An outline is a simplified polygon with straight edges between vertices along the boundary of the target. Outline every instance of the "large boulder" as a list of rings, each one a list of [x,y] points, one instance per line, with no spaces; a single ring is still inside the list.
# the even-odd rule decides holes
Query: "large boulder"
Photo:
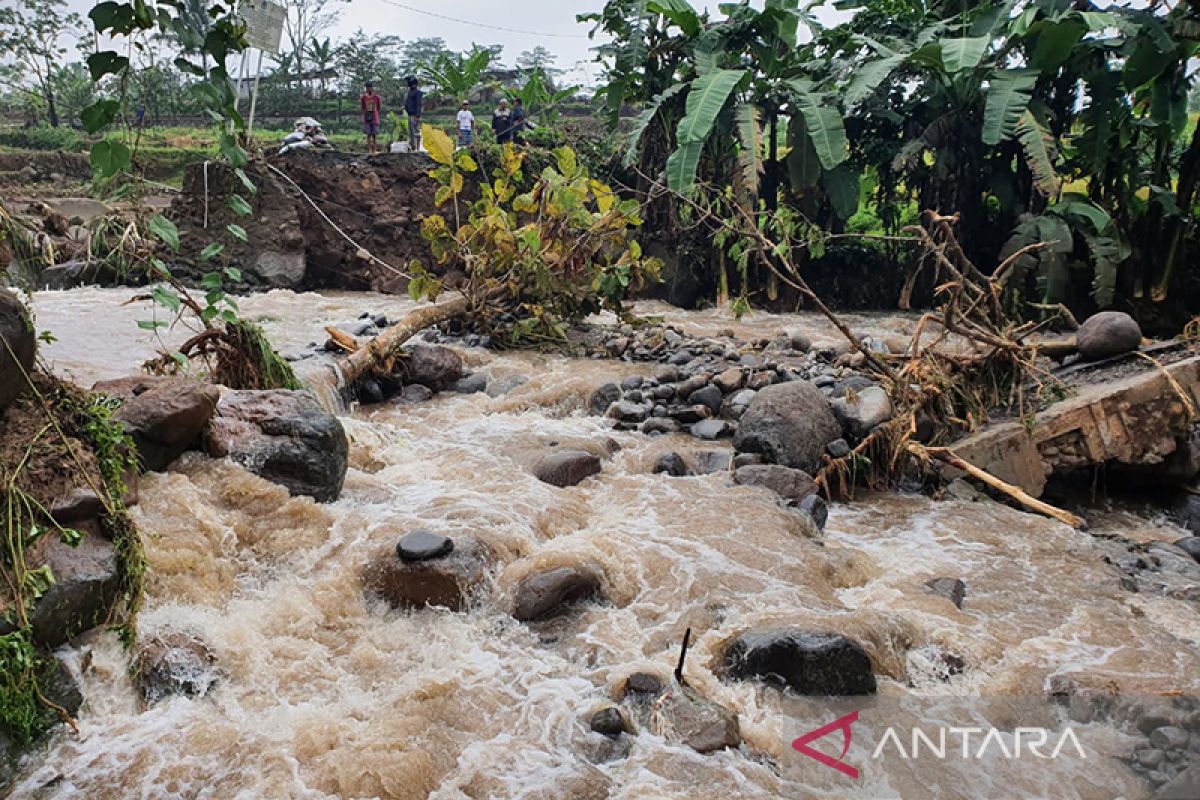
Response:
[[[25,376],[33,367],[36,354],[36,338],[33,326],[23,305],[14,293],[0,287],[0,411],[8,406],[27,386]]]
[[[581,450],[559,450],[544,456],[534,468],[534,475],[543,482],[562,488],[574,486],[586,479],[601,472],[601,462],[599,457],[589,452]]]
[[[255,474],[285,487],[294,495],[307,495],[321,502],[334,501],[340,494],[348,467],[349,445],[345,430],[338,419],[324,410],[311,394],[298,391],[273,390],[269,391],[229,391],[223,395],[205,434],[205,448],[215,458],[229,458]]]
[[[32,569],[48,566],[56,580],[37,601],[29,618],[35,640],[48,648],[58,647],[79,634],[108,621],[121,594],[121,577],[116,549],[113,543],[102,536],[85,535],[76,547],[68,546],[58,535],[48,534],[38,540],[26,557],[27,565]]]
[[[812,477],[802,470],[771,464],[773,465],[751,465],[739,467],[734,473],[734,482],[739,485],[759,486],[771,490],[788,504],[798,504],[810,496],[817,494],[818,489]]]
[[[858,643],[842,635],[796,629],[748,630],[731,641],[725,650],[724,663],[726,674],[735,679],[758,678],[787,686],[804,695],[833,696],[873,694],[876,690],[876,681],[870,658]]]
[[[860,440],[864,438],[877,426],[890,420],[893,415],[893,408],[886,391],[878,385],[872,385],[861,389],[849,392],[844,396],[833,400],[831,408],[846,434],[853,439]]]
[[[555,568],[531,574],[519,582],[515,591],[513,618],[522,621],[534,621],[547,619],[564,614],[575,604],[592,598],[602,593],[602,581],[595,570],[582,566],[556,567]]]
[[[419,344],[411,348],[403,368],[405,382],[424,385],[435,392],[445,391],[453,386],[463,377],[464,369],[463,361],[460,355],[450,348],[438,346]]]
[[[204,641],[186,632],[175,630],[152,636],[141,642],[138,658],[137,685],[145,701],[150,705],[167,697],[178,695],[193,697],[205,695],[217,681],[216,657]]]
[[[218,387],[182,378],[159,379],[135,377],[95,384],[94,390],[124,398],[124,402],[114,415],[134,441],[142,468],[146,471],[162,471],[198,441],[216,410],[220,395]]]
[[[1107,311],[1095,314],[1082,324],[1076,334],[1076,343],[1079,353],[1085,360],[1094,361],[1134,351],[1140,347],[1142,339],[1142,332],[1137,322],[1129,315],[1123,312]]]
[[[741,418],[734,444],[738,451],[760,453],[771,462],[813,473],[821,467],[821,457],[829,443],[841,437],[841,428],[821,390],[808,381],[793,381],[768,387],[758,392]]]
[[[397,609],[418,609],[437,605],[457,612],[465,609],[471,599],[486,580],[496,557],[492,547],[470,535],[456,538],[452,549],[444,555],[416,560],[404,560],[392,549],[379,553],[368,563],[363,573],[364,592],[381,598]]]

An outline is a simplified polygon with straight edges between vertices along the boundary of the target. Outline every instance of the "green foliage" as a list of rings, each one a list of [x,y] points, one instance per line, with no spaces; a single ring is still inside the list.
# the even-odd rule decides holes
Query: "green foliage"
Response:
[[[435,90],[447,98],[459,101],[469,98],[479,85],[492,59],[490,50],[476,46],[470,53],[461,54],[439,53],[432,62],[421,65],[420,70],[425,79],[434,86]]]
[[[0,130],[0,145],[16,148],[36,150],[61,150],[69,152],[80,152],[85,149],[85,142],[78,132],[66,127],[46,127],[39,126],[24,128],[8,128]]]
[[[467,295],[479,326],[506,335],[510,342],[564,341],[568,325],[605,308],[623,314],[625,298],[648,280],[657,280],[658,261],[644,257],[631,232],[642,223],[637,201],[619,199],[611,188],[590,176],[569,147],[554,151],[555,162],[529,181],[524,171],[526,154],[506,144],[491,181],[483,180],[480,200],[464,203],[465,175],[477,173],[478,165],[467,151],[457,150],[445,133],[427,124],[424,129],[424,142],[437,166],[430,174],[439,182],[438,205],[453,205],[454,219],[432,214],[423,220],[422,233],[437,264],[456,267],[468,275]],[[436,298],[443,287],[418,263],[413,263],[410,293],[415,297]]]

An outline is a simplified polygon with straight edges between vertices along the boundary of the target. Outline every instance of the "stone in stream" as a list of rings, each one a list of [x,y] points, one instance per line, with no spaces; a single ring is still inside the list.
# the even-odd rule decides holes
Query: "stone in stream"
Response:
[[[650,410],[644,404],[628,400],[621,400],[610,406],[607,412],[607,417],[623,422],[636,423],[643,422],[649,415]]]
[[[1193,536],[1181,539],[1175,542],[1175,546],[1189,555],[1198,562],[1200,562],[1200,536]]]
[[[641,427],[642,432],[648,435],[655,435],[670,434],[679,432],[682,428],[681,424],[677,420],[666,418],[661,418],[655,417],[644,422]]]
[[[858,643],[842,635],[789,628],[748,630],[735,638],[726,647],[723,660],[727,676],[736,679],[758,678],[788,686],[802,695],[843,696],[873,694],[876,690],[876,680],[870,658]]]
[[[153,704],[167,697],[177,695],[193,697],[204,696],[218,680],[217,659],[204,641],[184,631],[169,631],[145,639],[140,644],[136,684],[146,703]]]
[[[334,501],[340,494],[348,467],[349,441],[339,419],[324,410],[311,394],[301,391],[271,390],[267,391],[228,391],[222,397],[205,433],[206,451],[214,458],[229,458],[260,477],[286,487],[291,494],[309,496],[320,502]]]
[[[485,391],[489,397],[496,398],[507,395],[516,389],[528,383],[530,379],[521,375],[509,375],[507,376],[494,378],[488,382]]]
[[[707,419],[712,416],[712,412],[707,406],[701,405],[697,405],[673,409],[669,413],[669,417],[682,424],[692,424]]]
[[[1088,361],[1095,361],[1134,351],[1140,347],[1142,339],[1142,332],[1137,322],[1129,315],[1123,312],[1105,311],[1093,315],[1082,324],[1076,334],[1076,345],[1081,356]]]
[[[961,579],[946,577],[939,577],[926,582],[926,586],[932,594],[941,596],[951,601],[958,609],[962,609],[966,593],[966,585]]]
[[[885,390],[879,386],[874,385],[848,392],[844,396],[833,400],[831,406],[834,415],[841,424],[845,434],[856,440],[862,440],[877,426],[890,420],[893,414],[892,404]]]
[[[828,518],[828,505],[825,500],[818,494],[813,494],[806,497],[798,504],[797,509],[805,513],[812,519],[818,530],[823,531],[826,525]]]
[[[802,353],[808,353],[812,348],[812,341],[804,332],[797,329],[788,329],[785,333],[793,350]]]
[[[1159,788],[1153,796],[1153,800],[1195,800],[1200,797],[1200,763],[1193,763]]]
[[[689,398],[692,394],[706,386],[709,382],[709,374],[701,373],[681,382],[675,387],[677,396],[683,399]]]
[[[730,449],[713,449],[707,450],[694,451],[689,454],[690,468],[691,473],[697,475],[706,475],[728,471],[732,462],[733,454]]]
[[[0,410],[4,409],[28,387],[25,377],[33,369],[37,342],[34,327],[24,307],[14,292],[0,287]]]
[[[519,582],[515,590],[513,617],[520,621],[539,621],[562,615],[568,612],[571,606],[603,594],[601,578],[593,569],[581,566],[555,568],[527,576]]]
[[[417,530],[405,535],[397,545],[397,556],[403,561],[423,561],[446,556],[454,550],[454,541],[449,537],[422,530]]]
[[[737,391],[725,398],[721,410],[721,417],[735,421],[740,420],[757,394],[754,390],[745,389]]]
[[[625,391],[629,391],[641,388],[644,380],[641,376],[635,375],[624,378],[621,384],[620,388]]]
[[[394,398],[393,403],[397,405],[413,405],[422,403],[432,399],[435,393],[430,387],[417,383],[413,383],[404,386],[398,396]]]
[[[756,395],[740,421],[734,444],[738,451],[762,453],[770,462],[814,473],[820,468],[822,456],[827,445],[842,435],[842,430],[830,408],[829,402],[817,387],[806,381],[794,381],[765,388]]]
[[[714,415],[719,412],[723,401],[723,396],[720,389],[711,384],[709,384],[687,395],[687,403],[693,406],[703,405],[707,407]]]
[[[702,697],[688,687],[682,687],[668,694],[666,702],[662,703],[659,710],[665,735],[668,739],[681,742],[701,754],[737,747],[741,744],[741,735],[737,714]]]
[[[124,399],[123,405],[113,414],[133,440],[138,452],[139,463],[144,471],[161,471],[198,442],[217,409],[220,393],[217,387],[184,378],[159,378],[135,377],[95,384],[94,390]]]
[[[486,391],[488,383],[487,376],[481,373],[471,373],[458,380],[452,388],[452,391],[463,394],[468,394],[481,393]]]
[[[420,384],[436,392],[441,392],[451,387],[462,377],[464,368],[461,356],[455,351],[445,347],[419,344],[413,346],[408,352],[407,358],[403,363],[403,375],[406,383]]]
[[[628,676],[623,687],[621,697],[656,697],[664,691],[666,684],[663,678],[655,674],[646,672],[634,672]]]
[[[85,535],[75,548],[68,545],[57,535],[48,535],[40,538],[26,554],[26,564],[32,570],[48,566],[56,580],[38,599],[29,616],[35,640],[47,648],[58,647],[77,635],[109,620],[119,599],[122,580],[115,545],[103,536]],[[7,633],[4,624],[0,621],[0,633]]]
[[[606,706],[593,713],[589,720],[589,726],[592,731],[611,738],[616,738],[629,731],[630,726],[624,715],[617,706]]]
[[[772,464],[739,467],[734,473],[734,482],[739,485],[757,486],[769,489],[789,504],[797,504],[818,492],[817,487],[812,477],[802,470]]]
[[[586,451],[578,450],[563,450],[550,453],[543,457],[534,469],[534,475],[543,482],[562,488],[574,486],[586,479],[601,472],[601,462],[599,457]]]
[[[1189,734],[1187,730],[1177,726],[1165,726],[1155,729],[1149,736],[1151,746],[1161,750],[1173,750],[1186,748],[1189,741]]]
[[[464,535],[455,540],[453,550],[445,556],[421,561],[402,561],[392,549],[378,553],[366,566],[363,573],[364,593],[381,598],[397,609],[416,609],[432,606],[446,607],[452,611],[461,611],[484,583],[496,558],[492,548],[474,536]]]
[[[694,424],[689,429],[690,434],[699,439],[707,441],[713,441],[728,435],[731,433],[731,426],[727,421],[719,419],[707,419]]]
[[[851,452],[851,448],[845,439],[840,438],[829,443],[826,447],[826,451],[831,458],[838,459],[848,456]]]
[[[744,374],[741,368],[732,367],[715,376],[712,383],[723,393],[728,394],[734,392],[741,388],[744,378]]]
[[[652,469],[652,473],[657,474],[665,474],[672,477],[682,477],[687,476],[689,472],[684,460],[680,454],[676,452],[670,452],[660,455]]]

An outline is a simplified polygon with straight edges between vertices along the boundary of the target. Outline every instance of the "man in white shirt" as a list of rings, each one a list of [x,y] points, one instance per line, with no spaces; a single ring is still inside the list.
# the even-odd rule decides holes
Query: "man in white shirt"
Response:
[[[472,146],[474,140],[475,118],[473,114],[470,110],[470,103],[464,99],[457,115],[458,133],[458,146],[461,148],[468,148]]]

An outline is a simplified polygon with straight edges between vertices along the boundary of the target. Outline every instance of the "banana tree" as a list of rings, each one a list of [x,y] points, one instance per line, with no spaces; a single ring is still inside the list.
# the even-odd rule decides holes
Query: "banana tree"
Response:
[[[468,99],[480,86],[483,76],[492,60],[492,53],[487,49],[476,46],[469,53],[461,54],[439,53],[433,61],[419,68],[426,81],[434,87],[436,92],[444,97],[459,101]]]

